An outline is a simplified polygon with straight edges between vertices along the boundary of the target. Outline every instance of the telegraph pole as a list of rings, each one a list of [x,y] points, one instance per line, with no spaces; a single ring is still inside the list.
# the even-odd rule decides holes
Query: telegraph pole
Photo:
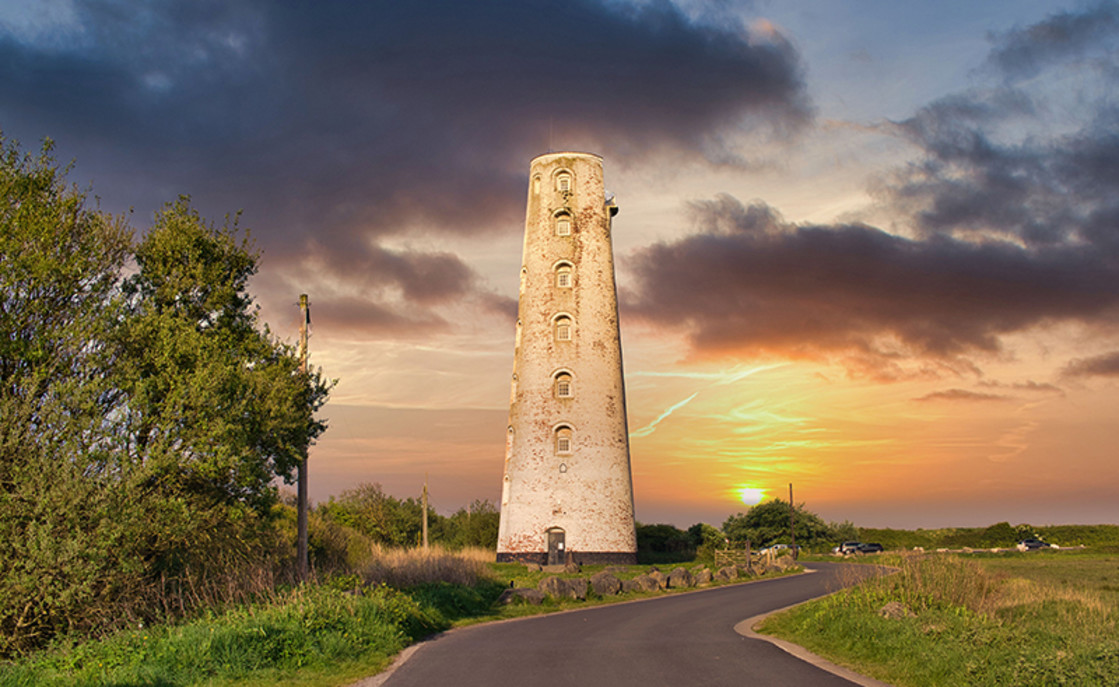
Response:
[[[793,499],[793,487],[792,483],[789,483],[790,523],[790,528],[791,546],[794,559],[798,558],[798,554],[795,542],[795,531],[794,527],[795,509]]]
[[[428,477],[426,472],[422,495],[422,545],[425,552],[429,547],[428,537]]]
[[[309,572],[308,549],[308,482],[307,469],[308,447],[304,445],[298,469],[297,504],[297,577],[300,582],[306,582]],[[299,334],[299,370],[301,374],[305,375],[307,371],[309,314],[308,294],[301,294],[299,303],[301,314]]]

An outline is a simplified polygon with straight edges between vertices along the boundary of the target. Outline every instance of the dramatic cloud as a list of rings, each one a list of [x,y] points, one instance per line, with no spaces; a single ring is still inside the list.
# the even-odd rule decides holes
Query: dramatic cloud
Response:
[[[845,356],[849,365],[889,376],[907,361],[966,369],[969,355],[1003,353],[1005,336],[1060,321],[1107,329],[1119,324],[1119,105],[1111,101],[1119,83],[1119,71],[1090,64],[1063,122],[1050,132],[1052,112],[1046,104],[1052,84],[1041,78],[1019,89],[1006,86],[954,95],[933,103],[905,121],[883,125],[882,130],[899,133],[920,148],[915,161],[881,178],[875,191],[896,217],[890,232],[866,225],[792,225],[763,203],[746,206],[729,195],[693,204],[696,234],[638,251],[630,262],[637,280],[627,298],[630,311],[643,319],[685,331],[698,354]],[[1116,21],[1087,25],[1080,18],[1114,15],[1110,4],[1077,17],[1067,14],[1002,38],[991,55],[1006,68],[1028,62],[1039,70],[1062,57],[1079,56],[1116,38]],[[1084,50],[1056,46],[1059,38],[1079,44]],[[1105,51],[1097,57],[1114,67],[1114,55]],[[1091,34],[1091,43],[1073,34],[1082,30]]]
[[[1070,377],[1119,376],[1119,351],[1083,359],[1077,359],[1070,362],[1063,371],[1064,375]]]
[[[693,19],[668,2],[628,4],[606,0],[532,0],[276,3],[263,0],[174,0],[167,2],[76,0],[51,28],[46,15],[29,16],[24,26],[0,26],[0,124],[9,135],[52,136],[79,161],[79,175],[93,174],[109,207],[153,208],[181,193],[191,193],[206,214],[242,209],[275,268],[303,261],[308,246],[322,255],[321,268],[338,280],[362,280],[376,267],[378,281],[395,280],[406,301],[422,307],[479,288],[467,265],[453,256],[399,256],[377,246],[381,237],[419,230],[474,235],[519,229],[527,161],[548,148],[592,148],[617,160],[636,159],[657,150],[699,158],[731,154],[720,148],[725,135],[752,127],[795,128],[810,117],[798,54],[775,28],[764,23],[751,31],[701,12]]]
[[[946,360],[973,352],[999,353],[1001,336],[1051,321],[1071,319],[1090,322],[1113,314],[1119,303],[1119,274],[1087,248],[1068,247],[1043,253],[1005,242],[972,243],[939,236],[921,240],[908,239],[866,226],[797,226],[784,222],[774,210],[760,203],[747,207],[732,197],[726,196],[693,206],[700,233],[670,244],[659,244],[639,251],[629,263],[637,281],[627,303],[630,313],[657,323],[684,329],[699,352],[748,355],[787,354],[813,356],[839,353],[877,356],[885,361],[916,355]]]
[[[957,388],[931,393],[913,400],[920,402],[941,401],[957,402],[955,401],[974,402],[1005,401],[1008,397],[1000,395],[975,392]]]
[[[1083,12],[1062,12],[1023,30],[1015,30],[995,37],[996,46],[988,58],[990,62],[1009,78],[1019,79],[1032,77],[1038,74],[1047,64],[1086,57],[1091,49],[1102,43],[1114,40],[1119,23],[1119,8],[1113,2],[1105,2]]]

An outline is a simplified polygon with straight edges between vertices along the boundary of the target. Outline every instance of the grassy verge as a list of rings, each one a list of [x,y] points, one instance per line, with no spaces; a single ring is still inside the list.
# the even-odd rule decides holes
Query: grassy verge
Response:
[[[530,571],[522,565],[487,563],[493,552],[377,551],[376,561],[360,574],[337,577],[326,584],[310,585],[283,592],[259,603],[215,611],[188,622],[124,631],[100,640],[68,644],[62,641],[50,649],[0,666],[0,687],[111,687],[266,686],[335,687],[381,671],[401,649],[427,635],[459,625],[538,614],[659,595],[654,592],[637,592],[601,598],[589,591],[587,601],[546,599],[541,605],[514,604],[498,607],[496,600],[507,586],[534,587],[549,573]],[[651,571],[653,566],[639,565],[616,574],[623,579]],[[605,566],[586,566],[577,576],[588,577]]]
[[[1119,556],[1112,554],[1033,552],[962,558],[938,555],[880,558],[876,562],[897,564],[899,572],[768,618],[759,631],[782,637],[842,665],[898,686],[971,685],[1119,685],[1119,635],[1116,631],[1119,608]],[[895,610],[891,618],[882,613],[888,603]]]

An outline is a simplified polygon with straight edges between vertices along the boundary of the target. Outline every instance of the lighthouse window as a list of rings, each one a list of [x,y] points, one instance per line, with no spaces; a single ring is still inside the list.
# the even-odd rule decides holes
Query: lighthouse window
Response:
[[[564,192],[570,192],[571,188],[571,175],[566,173],[562,173],[556,176],[556,185],[557,191]]]
[[[568,427],[562,427],[556,430],[555,445],[556,454],[568,454],[572,453],[572,430]]]
[[[572,284],[572,267],[568,264],[561,264],[556,270],[556,286],[560,288],[569,288]]]
[[[556,236],[569,236],[571,233],[571,221],[568,215],[563,214],[556,217],[555,231]]]
[[[556,341],[570,341],[572,337],[571,333],[572,323],[571,318],[562,315],[555,320],[555,337]]]
[[[555,394],[557,398],[573,398],[572,376],[566,373],[562,373],[556,376],[555,389]]]

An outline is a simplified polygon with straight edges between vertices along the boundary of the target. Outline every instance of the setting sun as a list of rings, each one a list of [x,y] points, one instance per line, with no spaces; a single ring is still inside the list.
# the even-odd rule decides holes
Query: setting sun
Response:
[[[765,490],[760,488],[745,486],[736,488],[735,492],[743,503],[748,506],[758,505],[766,496]]]

